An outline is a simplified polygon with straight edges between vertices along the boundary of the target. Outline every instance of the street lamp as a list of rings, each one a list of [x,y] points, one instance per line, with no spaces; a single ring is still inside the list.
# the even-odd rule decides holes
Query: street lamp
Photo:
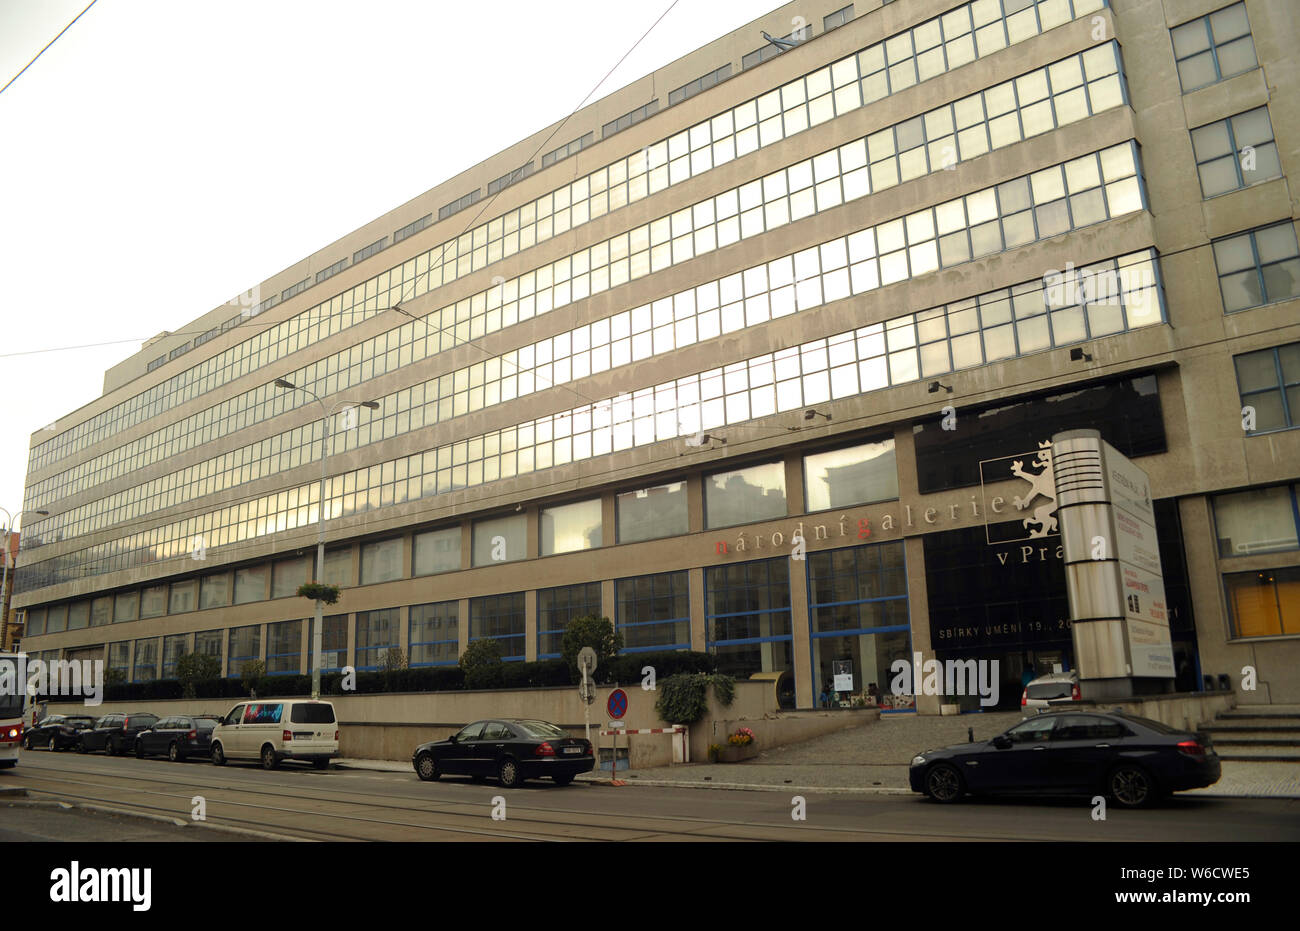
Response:
[[[290,390],[298,390],[308,394],[320,405],[323,412],[322,427],[321,471],[318,510],[319,515],[315,582],[323,585],[324,563],[324,549],[326,514],[326,466],[329,449],[330,424],[334,415],[340,408],[361,406],[375,411],[381,406],[375,401],[340,401],[327,410],[322,399],[311,390],[297,386],[282,377],[274,380],[275,386]],[[312,684],[312,699],[320,699],[320,687],[323,619],[322,602],[318,597],[315,602],[315,610],[311,652]]]
[[[6,520],[5,526],[4,557],[3,571],[0,575],[0,643],[4,648],[8,648],[9,612],[9,598],[7,582],[8,569],[11,556],[9,549],[12,538],[13,529],[16,519],[10,515],[7,509],[0,508],[0,512],[4,513]],[[24,513],[33,513],[49,517],[49,512],[45,510],[34,510],[30,511],[20,510],[16,518],[20,519]],[[17,550],[11,555],[16,567]],[[21,547],[21,535],[17,546]]]

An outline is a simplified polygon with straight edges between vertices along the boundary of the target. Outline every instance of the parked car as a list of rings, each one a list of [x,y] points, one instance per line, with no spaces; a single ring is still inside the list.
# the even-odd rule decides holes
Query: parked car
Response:
[[[79,752],[103,751],[110,756],[124,753],[134,746],[136,736],[141,732],[154,726],[158,720],[158,716],[148,712],[134,712],[132,713],[110,713],[100,718],[92,729],[83,732],[77,746]]]
[[[206,716],[178,715],[161,719],[152,727],[139,733],[135,738],[134,749],[136,757],[142,759],[148,756],[166,754],[172,762],[182,762],[188,757],[209,758],[211,736],[218,722],[215,718]]]
[[[1027,684],[1022,692],[1021,705],[1023,711],[1030,715],[1043,709],[1081,700],[1077,671],[1046,674],[1034,679]]]
[[[95,721],[94,717],[56,714],[47,716],[23,736],[23,746],[29,750],[42,746],[52,750],[62,750],[77,746],[81,732],[93,728]]]
[[[283,760],[310,762],[318,769],[327,769],[331,760],[339,755],[339,733],[334,708],[330,702],[314,700],[285,700],[281,701],[243,703],[234,707],[216,726],[211,736],[210,757],[214,765],[224,765],[227,760],[260,760],[265,769],[276,769]]]
[[[1047,795],[1108,794],[1124,807],[1143,807],[1172,792],[1211,785],[1220,779],[1221,764],[1209,737],[1176,729],[1160,722],[1120,712],[1087,712],[1050,710],[1024,720],[990,741],[960,744],[915,755],[909,772],[911,788],[939,802],[953,803],[966,794],[1034,793]]]
[[[447,739],[420,744],[412,754],[412,765],[421,779],[427,781],[436,780],[443,775],[469,775],[477,781],[495,775],[504,788],[515,788],[530,778],[550,778],[560,786],[569,785],[577,774],[591,771],[595,765],[591,742],[584,739],[570,737],[558,725],[538,720],[499,719],[474,722]]]

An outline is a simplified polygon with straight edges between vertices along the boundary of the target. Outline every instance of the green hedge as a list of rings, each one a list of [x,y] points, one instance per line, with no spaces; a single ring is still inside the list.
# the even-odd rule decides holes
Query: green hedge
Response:
[[[597,684],[639,684],[643,678],[642,669],[647,666],[654,667],[657,681],[681,673],[713,673],[716,668],[715,658],[709,654],[689,651],[667,651],[621,655],[605,660],[594,675]],[[356,673],[354,694],[455,691],[466,689],[464,672],[458,665],[410,668],[388,672],[366,671]],[[567,686],[580,682],[580,674],[558,658],[532,662],[509,662],[485,669],[485,688],[532,688]],[[183,695],[179,680],[167,679],[148,682],[105,685],[104,701],[138,701],[180,699]],[[290,697],[311,695],[311,675],[262,676],[255,685],[258,696]],[[243,699],[249,697],[238,677],[197,681],[194,686],[196,699]],[[322,674],[321,691],[323,695],[343,695],[340,672]]]

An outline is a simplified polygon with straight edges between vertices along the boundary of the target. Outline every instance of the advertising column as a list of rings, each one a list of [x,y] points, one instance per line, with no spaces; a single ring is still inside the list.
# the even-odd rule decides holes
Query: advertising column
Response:
[[[1085,699],[1111,699],[1170,690],[1174,674],[1173,656],[1148,475],[1091,430],[1071,430],[1053,436],[1054,476],[1081,697]]]

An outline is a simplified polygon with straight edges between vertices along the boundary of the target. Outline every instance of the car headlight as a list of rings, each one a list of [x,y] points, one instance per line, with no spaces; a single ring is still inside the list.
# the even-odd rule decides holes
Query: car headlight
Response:
[[[923,754],[918,754],[912,758],[911,765],[915,766],[924,764],[927,760]]]

